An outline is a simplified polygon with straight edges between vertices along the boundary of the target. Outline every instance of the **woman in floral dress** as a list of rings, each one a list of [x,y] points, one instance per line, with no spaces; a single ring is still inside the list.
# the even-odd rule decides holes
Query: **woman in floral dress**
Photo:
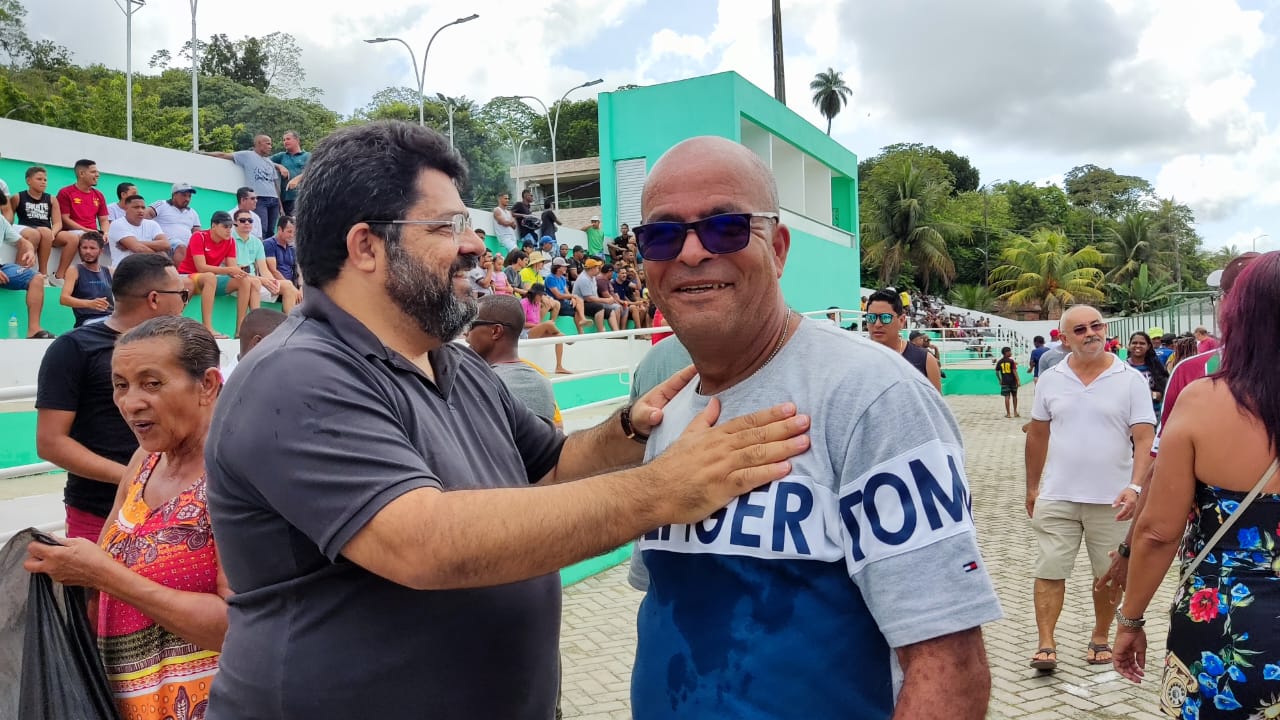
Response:
[[[226,598],[231,594],[218,562],[206,504],[204,447],[213,407],[221,388],[218,347],[212,335],[201,324],[183,317],[162,317],[146,321],[117,340],[112,366],[116,405],[139,439],[140,447],[125,474],[99,545],[83,539],[70,539],[60,546],[30,545],[26,570],[48,574],[61,583],[99,590],[97,625],[101,654],[117,706],[123,720],[194,720],[203,719],[227,624]]]
[[[1226,519],[1240,510],[1243,498],[1273,466],[1280,443],[1280,373],[1275,372],[1273,352],[1258,352],[1258,348],[1280,348],[1280,252],[1259,256],[1242,273],[1224,303],[1222,322],[1225,332],[1219,372],[1190,384],[1180,395],[1161,436],[1158,460],[1145,507],[1136,521],[1127,591],[1119,611],[1114,667],[1136,683],[1144,676],[1146,637],[1141,627],[1129,627],[1141,618],[1177,552],[1181,538],[1183,566],[1196,556]],[[1172,718],[1280,718],[1280,576],[1280,476],[1276,474],[1175,594],[1160,692],[1161,709]]]

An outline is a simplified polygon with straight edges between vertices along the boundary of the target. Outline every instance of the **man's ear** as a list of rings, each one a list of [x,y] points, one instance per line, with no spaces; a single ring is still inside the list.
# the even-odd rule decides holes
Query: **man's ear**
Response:
[[[372,273],[376,271],[380,256],[385,254],[385,240],[371,232],[370,226],[366,223],[358,223],[349,229],[346,238],[346,242],[348,253],[348,260],[355,269],[367,273]]]

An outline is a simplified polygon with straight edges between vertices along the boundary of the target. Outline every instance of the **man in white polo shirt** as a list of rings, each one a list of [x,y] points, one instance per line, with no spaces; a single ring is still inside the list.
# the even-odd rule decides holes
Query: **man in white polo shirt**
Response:
[[[1066,578],[1070,575],[1083,536],[1095,580],[1109,569],[1109,553],[1125,536],[1146,474],[1156,422],[1146,379],[1105,348],[1107,325],[1095,308],[1079,304],[1067,310],[1060,321],[1061,339],[1071,354],[1040,376],[1026,440],[1026,506],[1039,549],[1035,565],[1034,600],[1039,641],[1030,666],[1047,672],[1056,669],[1057,655],[1054,631],[1064,603]],[[1109,637],[1115,606],[1109,590],[1093,591],[1095,621],[1085,660],[1091,664],[1111,664]]]

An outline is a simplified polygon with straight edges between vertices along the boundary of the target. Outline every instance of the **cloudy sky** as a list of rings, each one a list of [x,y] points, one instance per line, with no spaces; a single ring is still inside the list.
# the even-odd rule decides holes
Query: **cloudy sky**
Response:
[[[870,156],[887,143],[917,141],[967,154],[988,183],[1010,179],[1054,182],[1071,167],[1089,162],[1151,179],[1161,193],[1193,206],[1208,246],[1248,246],[1256,235],[1258,249],[1280,249],[1280,68],[1280,0],[894,0],[783,0],[788,105],[823,128],[806,86],[814,73],[832,67],[842,72],[855,95],[835,122],[832,135],[860,156]],[[402,36],[420,53],[434,29],[455,18],[478,12],[481,18],[440,33],[427,64],[427,89],[480,100],[518,92],[553,99],[580,82],[601,76],[605,91],[627,83],[650,84],[733,69],[771,92],[770,0],[438,0],[429,3],[410,0],[200,0],[198,34],[259,35],[285,30],[298,38],[309,83],[322,88],[326,105],[345,114],[365,104],[372,93],[388,85],[413,85],[408,53],[399,44],[366,45],[364,37]],[[43,0],[27,2],[29,32],[70,47],[79,62],[125,67],[124,16],[111,0]],[[150,0],[135,16],[133,58],[137,69],[159,48],[175,52],[190,35],[190,0]]]

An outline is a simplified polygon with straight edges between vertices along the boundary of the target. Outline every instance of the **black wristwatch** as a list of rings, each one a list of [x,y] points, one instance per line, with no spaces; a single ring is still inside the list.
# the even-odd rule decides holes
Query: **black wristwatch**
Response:
[[[1121,542],[1117,549],[1117,554],[1122,558],[1128,559],[1131,553],[1131,549],[1129,545],[1125,542]]]
[[[623,407],[623,409],[620,414],[620,422],[622,431],[626,437],[642,444],[648,443],[649,435],[642,434],[636,431],[631,421],[631,406]]]

